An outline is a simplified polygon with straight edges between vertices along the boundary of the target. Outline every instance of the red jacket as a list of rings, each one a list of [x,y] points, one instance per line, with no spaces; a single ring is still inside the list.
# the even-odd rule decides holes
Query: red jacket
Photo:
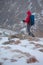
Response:
[[[27,11],[27,15],[25,19],[25,22],[27,23],[31,22],[30,21],[31,12],[29,11]]]

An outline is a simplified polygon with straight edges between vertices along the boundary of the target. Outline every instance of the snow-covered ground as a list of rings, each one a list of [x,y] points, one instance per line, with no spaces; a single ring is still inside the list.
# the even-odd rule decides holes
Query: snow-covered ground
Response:
[[[19,65],[17,64],[22,65],[43,65],[43,38],[36,38],[30,37],[27,39],[14,38],[10,39],[10,40],[9,42],[9,38],[4,36],[0,36],[0,65]],[[2,31],[1,30],[1,32],[2,32]],[[7,33],[7,32],[6,31],[6,33]]]

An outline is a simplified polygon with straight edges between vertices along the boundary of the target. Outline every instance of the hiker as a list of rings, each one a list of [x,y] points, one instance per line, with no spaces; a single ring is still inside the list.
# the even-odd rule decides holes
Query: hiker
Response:
[[[30,16],[32,15],[31,11],[27,11],[27,15],[24,21],[23,19],[23,22],[27,23],[27,31],[29,35],[34,37],[34,36],[30,31],[30,29],[33,24],[33,22],[31,25],[31,19],[29,18],[33,18]]]

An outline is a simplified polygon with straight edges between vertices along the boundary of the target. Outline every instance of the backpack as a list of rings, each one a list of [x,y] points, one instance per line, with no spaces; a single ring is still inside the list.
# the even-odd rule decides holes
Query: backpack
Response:
[[[30,17],[30,21],[31,25],[34,25],[34,15],[31,15]]]

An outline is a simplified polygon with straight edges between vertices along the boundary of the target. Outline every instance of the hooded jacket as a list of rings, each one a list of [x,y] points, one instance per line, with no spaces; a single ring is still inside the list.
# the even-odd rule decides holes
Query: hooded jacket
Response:
[[[27,15],[25,19],[26,24],[27,23],[31,23],[30,22],[31,11],[27,11]]]

